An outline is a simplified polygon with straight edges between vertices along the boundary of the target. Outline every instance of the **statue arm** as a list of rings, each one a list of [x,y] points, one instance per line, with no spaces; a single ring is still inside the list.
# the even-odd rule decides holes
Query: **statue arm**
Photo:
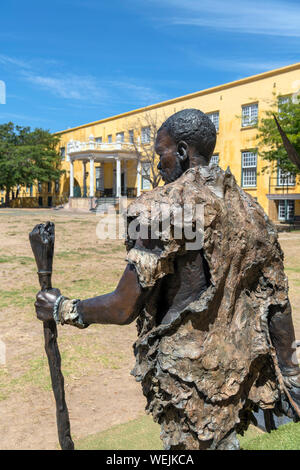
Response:
[[[149,289],[142,289],[139,282],[137,273],[134,266],[129,263],[126,268],[120,280],[116,289],[111,293],[80,301],[77,305],[77,310],[81,315],[82,319],[85,324],[99,323],[100,324],[110,324],[125,325],[130,323],[136,319],[143,307],[145,302],[146,295]],[[35,305],[37,316],[40,320],[45,321],[53,319],[53,311],[56,300],[61,294],[58,289],[52,289],[48,291],[42,291],[37,294]]]
[[[147,290],[141,288],[136,271],[133,265],[128,264],[120,280],[116,289],[111,293],[80,301],[77,307],[82,316],[84,323],[90,324],[94,323],[105,324],[127,325],[136,319],[144,305]]]

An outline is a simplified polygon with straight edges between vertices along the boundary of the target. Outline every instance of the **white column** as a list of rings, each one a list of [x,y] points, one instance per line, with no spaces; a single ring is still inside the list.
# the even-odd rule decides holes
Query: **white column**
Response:
[[[117,158],[116,161],[116,197],[120,197],[121,195],[121,162],[119,158]]]
[[[83,161],[83,196],[85,197],[87,196],[86,183],[86,161]]]
[[[91,158],[90,161],[90,197],[94,197],[94,159]]]
[[[70,159],[70,197],[74,197],[74,165],[73,160]]]
[[[141,194],[141,172],[142,168],[141,167],[141,163],[142,162],[138,161],[137,166],[137,196],[138,198]]]
[[[127,192],[127,160],[124,160],[124,193],[126,196]]]
[[[113,176],[112,174],[113,180],[113,186],[112,190],[113,196],[116,196],[116,161],[114,161],[112,165],[113,169]]]

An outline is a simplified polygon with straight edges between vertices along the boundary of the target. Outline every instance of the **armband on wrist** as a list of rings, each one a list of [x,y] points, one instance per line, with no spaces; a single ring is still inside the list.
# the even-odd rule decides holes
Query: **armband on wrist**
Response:
[[[53,317],[56,323],[59,324],[60,324],[61,320],[60,315],[60,307],[62,302],[67,299],[67,298],[61,295],[56,299],[53,310]]]
[[[64,298],[59,304],[58,310],[59,312],[59,319],[61,324],[69,324],[77,327],[83,329],[90,325],[84,323],[82,317],[81,313],[78,311],[77,306],[81,299],[71,299]]]

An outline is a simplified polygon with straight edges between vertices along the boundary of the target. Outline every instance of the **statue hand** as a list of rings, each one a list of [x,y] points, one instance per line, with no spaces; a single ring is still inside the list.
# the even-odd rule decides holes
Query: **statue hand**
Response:
[[[42,321],[46,321],[53,320],[53,311],[54,305],[56,300],[61,294],[59,289],[54,288],[46,291],[41,291],[37,294],[36,299],[35,306],[37,318]]]

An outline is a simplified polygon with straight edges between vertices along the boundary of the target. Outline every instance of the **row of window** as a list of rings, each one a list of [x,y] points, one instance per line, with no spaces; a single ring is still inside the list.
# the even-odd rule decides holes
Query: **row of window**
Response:
[[[257,153],[250,151],[243,151],[241,154],[241,169],[242,167],[241,186],[243,187],[256,187],[257,183]],[[284,171],[278,167],[277,176],[277,186],[293,186],[296,184],[295,175]],[[210,164],[219,164],[219,154],[215,154],[211,157]]]
[[[146,126],[148,127],[143,127],[141,130],[141,142],[144,143],[150,143],[151,137],[151,131],[150,126]],[[124,142],[125,140],[125,133],[123,132],[120,132],[116,133],[116,141],[117,143]],[[134,129],[133,131],[132,129],[128,131],[128,142],[130,143],[134,143]],[[107,136],[107,140],[109,144],[113,142],[113,138],[112,134],[111,134]],[[95,139],[97,143],[102,143],[102,137],[99,137]]]
[[[255,103],[251,104],[242,106],[242,127],[251,127],[256,125],[258,121],[258,103]],[[215,126],[217,133],[219,130],[219,112],[215,112],[211,113],[206,114],[211,120]]]
[[[52,182],[48,182],[47,185],[47,192],[50,193],[52,192]],[[60,181],[56,180],[54,190],[55,188],[55,193],[58,193],[59,191],[59,182]],[[41,193],[42,191],[42,184],[44,183],[38,182],[38,193]]]
[[[246,105],[242,105],[242,111],[241,124],[242,128],[251,127],[257,125],[258,119],[258,103],[253,103]],[[215,125],[217,132],[219,131],[219,112],[208,113],[207,115]],[[291,99],[291,96],[279,96],[278,99],[278,111],[281,112],[281,106],[288,103]]]
[[[141,143],[145,144],[150,143],[151,139],[151,131],[150,126],[146,126],[148,127],[143,127],[141,130]],[[120,143],[125,142],[125,133],[123,132],[120,132],[116,133],[116,138],[115,142]],[[134,130],[129,130],[128,133],[128,142],[133,144],[134,142]],[[61,147],[60,150],[61,159],[65,161],[65,147]],[[113,143],[113,138],[112,134],[111,134],[107,136],[107,143]],[[104,142],[103,141],[102,137],[96,137],[95,142],[100,143]]]

